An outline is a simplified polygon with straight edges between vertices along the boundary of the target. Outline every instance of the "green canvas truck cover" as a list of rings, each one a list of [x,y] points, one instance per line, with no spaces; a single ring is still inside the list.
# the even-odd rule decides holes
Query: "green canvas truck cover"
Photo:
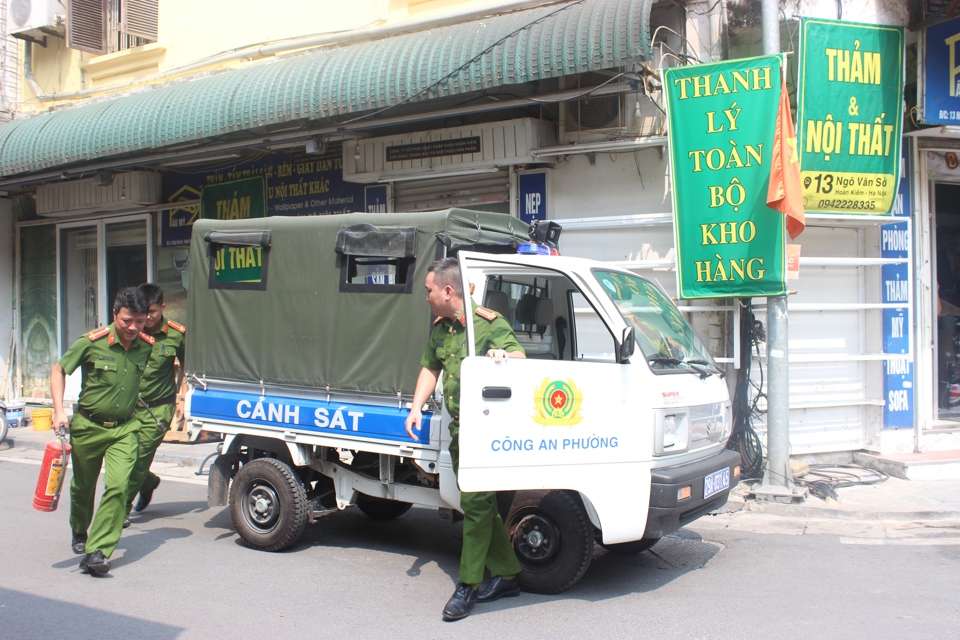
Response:
[[[241,220],[197,220],[193,229],[189,263],[187,372],[203,378],[295,387],[410,396],[414,389],[432,320],[423,285],[430,262],[461,249],[512,253],[520,242],[528,241],[527,225],[507,214],[450,209],[431,212],[258,218]]]

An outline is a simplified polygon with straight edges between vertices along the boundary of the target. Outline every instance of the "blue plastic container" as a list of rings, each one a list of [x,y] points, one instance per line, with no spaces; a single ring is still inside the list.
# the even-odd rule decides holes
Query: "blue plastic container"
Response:
[[[21,403],[6,403],[4,410],[10,428],[18,428],[23,424],[25,404]]]

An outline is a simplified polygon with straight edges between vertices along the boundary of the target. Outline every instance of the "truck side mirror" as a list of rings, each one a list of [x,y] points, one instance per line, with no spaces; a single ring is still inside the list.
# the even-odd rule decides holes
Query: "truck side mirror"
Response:
[[[623,331],[622,337],[619,345],[618,346],[618,361],[624,364],[629,363],[630,357],[633,355],[635,347],[635,333],[633,327],[626,327]]]

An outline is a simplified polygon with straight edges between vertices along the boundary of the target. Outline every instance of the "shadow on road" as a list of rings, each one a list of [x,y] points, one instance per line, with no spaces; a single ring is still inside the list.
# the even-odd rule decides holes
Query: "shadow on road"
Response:
[[[8,589],[0,588],[0,635],[5,638],[49,638],[68,637],[72,640],[99,640],[106,637],[166,640],[176,638],[187,629],[108,612],[104,610],[38,596]]]
[[[189,537],[193,533],[187,529],[168,527],[161,527],[131,534],[126,532],[122,537],[116,549],[124,551],[121,556],[114,555],[110,560],[114,568],[134,563],[156,550],[169,540]]]
[[[129,515],[134,524],[145,524],[160,518],[168,519],[192,513],[202,513],[208,509],[206,502],[202,501],[182,501],[178,502],[159,502],[151,503],[147,510],[140,512],[133,512]]]

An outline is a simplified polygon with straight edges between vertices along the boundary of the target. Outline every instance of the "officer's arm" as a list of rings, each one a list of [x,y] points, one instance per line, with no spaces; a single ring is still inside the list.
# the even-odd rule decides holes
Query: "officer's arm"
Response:
[[[51,393],[53,401],[54,414],[53,417],[53,428],[58,431],[68,429],[68,421],[63,406],[66,373],[59,363],[55,363],[51,375]]]
[[[410,413],[405,424],[407,433],[413,440],[418,441],[419,439],[414,433],[414,429],[420,432],[422,417],[422,408],[436,387],[441,371],[424,368],[422,368],[416,385]]]

